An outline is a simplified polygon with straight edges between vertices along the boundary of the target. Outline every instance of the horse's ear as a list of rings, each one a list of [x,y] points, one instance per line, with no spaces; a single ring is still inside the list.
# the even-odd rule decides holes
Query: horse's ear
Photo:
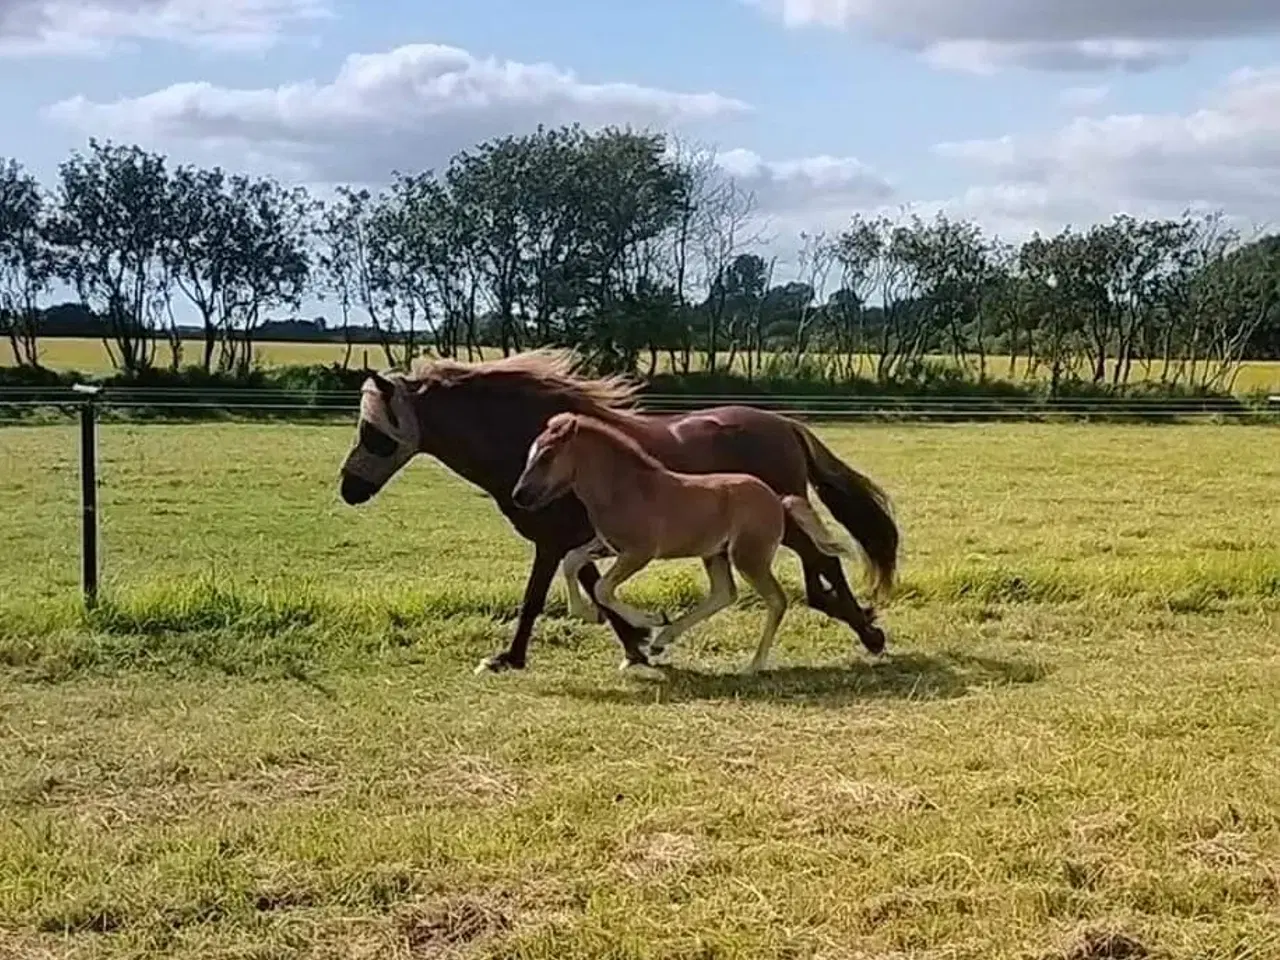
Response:
[[[372,381],[379,391],[385,400],[389,402],[395,393],[395,384],[381,374],[375,371],[371,376]]]

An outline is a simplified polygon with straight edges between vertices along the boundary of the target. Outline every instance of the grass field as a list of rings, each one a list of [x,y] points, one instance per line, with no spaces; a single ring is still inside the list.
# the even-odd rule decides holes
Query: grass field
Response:
[[[109,372],[113,369],[110,357],[100,341],[90,339],[59,338],[42,341],[41,362],[52,369],[71,370],[87,373]],[[336,344],[275,342],[255,345],[255,354],[262,365],[267,367],[297,364],[325,364],[342,361],[346,346]],[[1264,391],[1280,391],[1280,362],[1258,361],[1244,364],[1232,388],[1241,395]],[[989,362],[990,377],[1024,383],[1026,377],[1020,362],[1016,371],[1011,371],[1009,357],[990,357]],[[377,346],[359,345],[353,349],[352,363],[359,366],[366,364],[379,368],[386,362],[382,350]],[[185,349],[186,362],[193,362],[202,355],[202,344],[192,341]],[[14,361],[6,343],[0,350],[0,358],[9,365]],[[865,375],[870,376],[874,373],[873,359],[865,359]],[[1158,379],[1160,371],[1155,368],[1145,374],[1152,379]],[[667,357],[662,357],[660,372],[668,372]],[[162,361],[168,361],[167,348],[161,347]],[[1135,370],[1134,381],[1142,379],[1143,371]],[[947,358],[937,357],[940,362],[947,362]]]
[[[78,484],[74,427],[11,427],[0,436],[0,957],[803,958],[882,960],[1092,960],[1108,957],[1258,960],[1280,956],[1280,465],[1278,432],[1268,427],[886,426],[823,429],[837,450],[890,488],[906,535],[903,592],[885,610],[893,654],[877,664],[855,652],[850,632],[797,604],[783,622],[769,676],[741,678],[762,614],[751,598],[687,636],[665,684],[623,679],[608,629],[565,620],[558,582],[525,675],[473,677],[471,666],[506,642],[531,553],[486,499],[433,462],[421,460],[361,510],[338,503],[335,474],[351,430],[320,425],[103,426],[101,440],[104,606],[88,619],[76,611]],[[643,574],[628,598],[672,609],[705,589],[695,564],[671,564]],[[783,577],[795,596],[798,567],[787,553]]]

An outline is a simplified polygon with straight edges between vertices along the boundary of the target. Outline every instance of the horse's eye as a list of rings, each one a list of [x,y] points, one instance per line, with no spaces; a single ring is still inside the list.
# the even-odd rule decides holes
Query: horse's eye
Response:
[[[394,454],[397,448],[397,441],[367,422],[361,424],[359,433],[360,437],[360,444],[371,454],[381,457],[386,457]]]

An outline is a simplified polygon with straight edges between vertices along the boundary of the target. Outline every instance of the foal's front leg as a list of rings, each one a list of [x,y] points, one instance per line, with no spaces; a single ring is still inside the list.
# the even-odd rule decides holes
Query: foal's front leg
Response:
[[[597,603],[602,607],[615,613],[633,626],[640,628],[649,625],[645,622],[653,616],[628,604],[616,597],[616,590],[623,583],[645,568],[652,560],[651,556],[640,553],[624,553],[618,556],[617,560],[595,585],[592,592]],[[632,660],[626,659],[619,669],[625,669],[632,665]]]
[[[609,570],[595,586],[594,597],[601,607],[606,607],[620,616],[634,627],[648,629],[659,627],[668,623],[667,618],[635,607],[616,597],[615,591],[625,580],[629,579],[650,563],[653,558],[648,555],[635,553],[631,554],[622,553]]]

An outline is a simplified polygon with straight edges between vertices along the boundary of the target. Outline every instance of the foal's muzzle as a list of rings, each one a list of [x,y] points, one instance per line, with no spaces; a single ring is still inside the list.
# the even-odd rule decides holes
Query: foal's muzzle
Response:
[[[347,505],[358,505],[366,502],[377,492],[378,487],[369,481],[352,474],[343,474],[340,489],[340,496]]]

